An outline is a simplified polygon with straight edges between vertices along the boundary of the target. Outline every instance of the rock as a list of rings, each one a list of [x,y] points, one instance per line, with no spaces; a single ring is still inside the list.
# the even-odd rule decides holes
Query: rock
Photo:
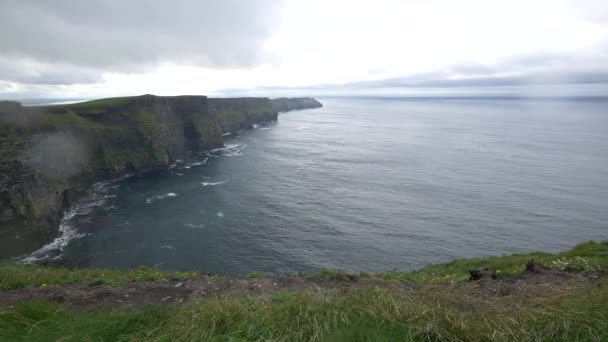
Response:
[[[93,287],[103,285],[105,282],[102,280],[97,280],[95,281],[94,281],[90,283],[89,284],[90,287]]]
[[[486,268],[477,270],[472,270],[468,273],[470,273],[470,281],[489,280],[496,279],[496,273],[491,271]]]
[[[526,272],[535,273],[542,273],[549,270],[550,269],[542,265],[543,264],[536,263],[534,259],[532,259],[528,261],[526,265]]]

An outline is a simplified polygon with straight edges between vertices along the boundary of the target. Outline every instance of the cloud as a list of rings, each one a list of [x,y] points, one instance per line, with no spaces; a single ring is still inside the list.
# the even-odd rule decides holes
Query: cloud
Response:
[[[336,84],[327,84],[302,87],[262,87],[255,89],[223,89],[219,93],[226,96],[249,95],[285,96],[298,95],[345,95],[390,94],[394,95],[407,94],[423,94],[476,93],[508,93],[512,95],[542,95],[550,92],[557,87],[562,95],[574,94],[605,95],[608,88],[608,67],[606,55],[600,53],[596,55],[545,53],[509,57],[490,64],[467,62],[457,63],[441,69],[402,76]]]
[[[263,44],[271,33],[272,26],[276,23],[281,1],[271,0],[253,0],[249,1],[229,0],[216,1],[208,0],[160,0],[138,1],[111,0],[95,1],[67,0],[42,1],[30,0],[0,0],[0,47],[0,80],[30,83],[51,84],[91,83],[98,82],[101,72],[141,72],[160,63],[174,63],[216,68],[249,68],[263,60]]]
[[[14,82],[29,84],[54,85],[71,84],[97,83],[103,80],[98,70],[95,69],[63,64],[43,63],[30,59],[13,59],[0,57],[0,78]]]
[[[501,1],[467,0],[460,2],[433,0],[428,3],[394,0],[333,1],[319,0],[148,0],[144,1],[106,0],[0,0],[0,97],[24,98],[28,97],[85,98],[155,93],[164,95],[213,93],[251,91],[264,96],[282,88],[304,95],[339,89],[343,91],[372,89],[377,92],[388,86],[397,89],[423,88],[429,91],[447,88],[456,90],[471,86],[487,88],[540,84],[596,84],[608,70],[608,6],[605,0],[575,0]]]

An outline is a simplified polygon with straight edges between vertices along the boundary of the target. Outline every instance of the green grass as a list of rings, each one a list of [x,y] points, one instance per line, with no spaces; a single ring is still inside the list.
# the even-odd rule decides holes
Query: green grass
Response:
[[[67,107],[77,110],[91,110],[108,109],[110,108],[121,107],[126,105],[135,97],[132,96],[128,97],[122,97],[106,98],[89,101],[83,102],[67,105]]]
[[[76,269],[72,270],[63,268],[57,268],[39,265],[29,265],[9,263],[0,264],[0,290],[9,290],[32,286],[45,287],[51,285],[76,284],[84,284],[92,282],[101,281],[110,286],[133,281],[152,281],[175,278],[182,279],[197,275],[197,272],[164,272],[156,269],[143,267],[136,270],[115,270],[93,269]]]
[[[251,272],[247,274],[246,277],[250,279],[259,279],[263,277],[263,273],[259,272]]]
[[[279,292],[270,297],[252,297],[242,294],[205,299],[187,308],[157,307],[117,311],[85,312],[73,312],[59,306],[39,303],[27,303],[0,313],[0,339],[15,341],[21,340],[40,341],[186,341],[424,341],[539,341],[605,340],[608,336],[608,283],[591,291],[565,290],[555,293],[540,292],[527,294],[534,297],[532,304],[519,298],[495,298],[484,300],[460,295],[457,289],[445,285],[439,292],[436,288],[409,293],[388,288],[352,288],[341,290],[316,289],[297,292]]]
[[[398,279],[414,281],[451,282],[466,280],[469,276],[469,270],[485,268],[496,271],[499,278],[520,273],[524,270],[528,261],[532,259],[536,262],[555,269],[564,270],[571,266],[572,270],[583,271],[594,271],[604,268],[608,268],[608,241],[602,242],[596,242],[590,241],[576,246],[568,251],[556,254],[538,252],[467,259],[457,259],[447,263],[428,265],[417,271],[395,271],[375,274],[376,276],[388,279]],[[563,267],[564,263],[568,266]]]
[[[444,264],[432,264],[415,271],[395,271],[373,274],[363,273],[356,275],[352,275],[339,271],[333,271],[328,268],[323,268],[317,273],[304,275],[311,278],[326,279],[352,280],[352,277],[369,278],[380,278],[386,280],[407,280],[415,282],[455,282],[468,279],[470,270],[481,268],[486,268],[496,271],[500,278],[517,274],[523,271],[527,262],[531,259],[558,270],[595,271],[602,269],[608,269],[608,242],[595,242],[591,241],[577,245],[571,250],[556,254],[536,252],[531,253],[468,259],[458,259]],[[82,269],[70,270],[62,268],[55,268],[39,265],[29,265],[9,263],[0,264],[0,290],[19,288],[27,286],[55,285],[102,280],[110,285],[133,280],[156,280],[174,277],[180,278],[196,274],[196,272],[165,272],[150,268],[141,268],[137,270],[120,270]],[[253,279],[264,277],[260,272],[251,272],[246,276]],[[564,263],[570,267],[563,267]]]
[[[61,306],[33,302],[0,311],[0,341],[268,341],[491,341],[608,341],[608,278],[602,275],[592,288],[579,283],[547,287],[533,283],[519,288],[517,293],[505,296],[491,295],[475,295],[477,287],[458,281],[466,277],[470,269],[484,267],[504,271],[503,277],[521,271],[530,257],[558,270],[564,262],[571,264],[570,270],[588,272],[608,269],[608,242],[586,242],[560,254],[540,253],[460,260],[426,267],[414,272],[394,272],[375,274],[358,274],[360,278],[377,278],[383,282],[353,282],[351,286],[335,288],[314,287],[298,291],[278,291],[271,295],[253,296],[246,291],[226,293],[204,299],[187,307],[178,308],[169,306],[94,312],[74,312]],[[125,282],[190,277],[193,273],[159,271],[146,268],[128,271],[92,270],[71,270],[32,265],[0,264],[0,289],[7,290],[28,286],[48,286],[53,284],[84,283],[100,280],[112,286]],[[340,279],[345,273],[322,269],[319,273],[308,276],[325,279]],[[392,285],[403,279],[415,281],[416,285],[412,290]],[[255,271],[246,277],[256,279],[263,275]]]
[[[39,116],[36,122],[44,129],[54,129],[77,128],[89,130],[103,129],[107,129],[111,127],[86,119],[76,114],[72,111],[69,110],[65,112],[49,112]]]

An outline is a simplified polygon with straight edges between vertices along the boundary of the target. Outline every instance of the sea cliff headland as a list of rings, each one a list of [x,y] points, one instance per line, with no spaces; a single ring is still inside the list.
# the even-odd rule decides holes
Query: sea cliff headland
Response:
[[[60,221],[64,213],[95,181],[113,178],[129,173],[136,173],[166,167],[189,152],[209,150],[223,146],[223,135],[251,128],[255,125],[276,121],[280,111],[320,107],[321,103],[311,98],[209,98],[205,96],[144,96],[109,98],[64,105],[26,107],[17,102],[0,101],[0,228],[11,233],[27,235],[30,251],[43,245],[58,235]],[[0,252],[0,258],[11,257],[26,250],[6,250]]]

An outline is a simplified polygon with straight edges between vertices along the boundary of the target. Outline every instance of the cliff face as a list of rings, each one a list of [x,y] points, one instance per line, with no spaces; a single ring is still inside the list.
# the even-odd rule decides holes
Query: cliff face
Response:
[[[0,102],[0,239],[16,234],[27,235],[28,246],[15,246],[15,250],[0,252],[0,258],[27,252],[41,246],[56,236],[64,210],[72,203],[95,181],[118,176],[125,173],[166,167],[189,151],[204,150],[223,146],[222,134],[251,128],[255,124],[277,120],[277,111],[268,98],[209,99],[204,96],[187,96],[165,97],[143,95],[145,96],[104,99],[69,105],[38,107],[24,107],[15,102]]]
[[[278,112],[274,107],[270,100],[266,98],[211,98],[209,101],[209,109],[212,114],[218,118],[223,132],[225,133],[248,129],[252,128],[254,124],[276,121],[278,116]]]
[[[160,97],[149,95],[137,97],[106,99],[64,106],[38,107],[25,107],[13,102],[0,104],[0,237],[9,234],[26,234],[28,241],[36,241],[41,245],[56,235],[63,212],[94,181],[132,172],[167,166],[189,150],[215,148],[223,145],[221,126],[215,116],[209,112],[207,98],[203,96]]]
[[[274,109],[278,112],[285,112],[295,110],[307,109],[312,108],[318,108],[323,107],[321,103],[315,99],[310,97],[301,97],[299,98],[280,98],[272,99],[271,102]]]

